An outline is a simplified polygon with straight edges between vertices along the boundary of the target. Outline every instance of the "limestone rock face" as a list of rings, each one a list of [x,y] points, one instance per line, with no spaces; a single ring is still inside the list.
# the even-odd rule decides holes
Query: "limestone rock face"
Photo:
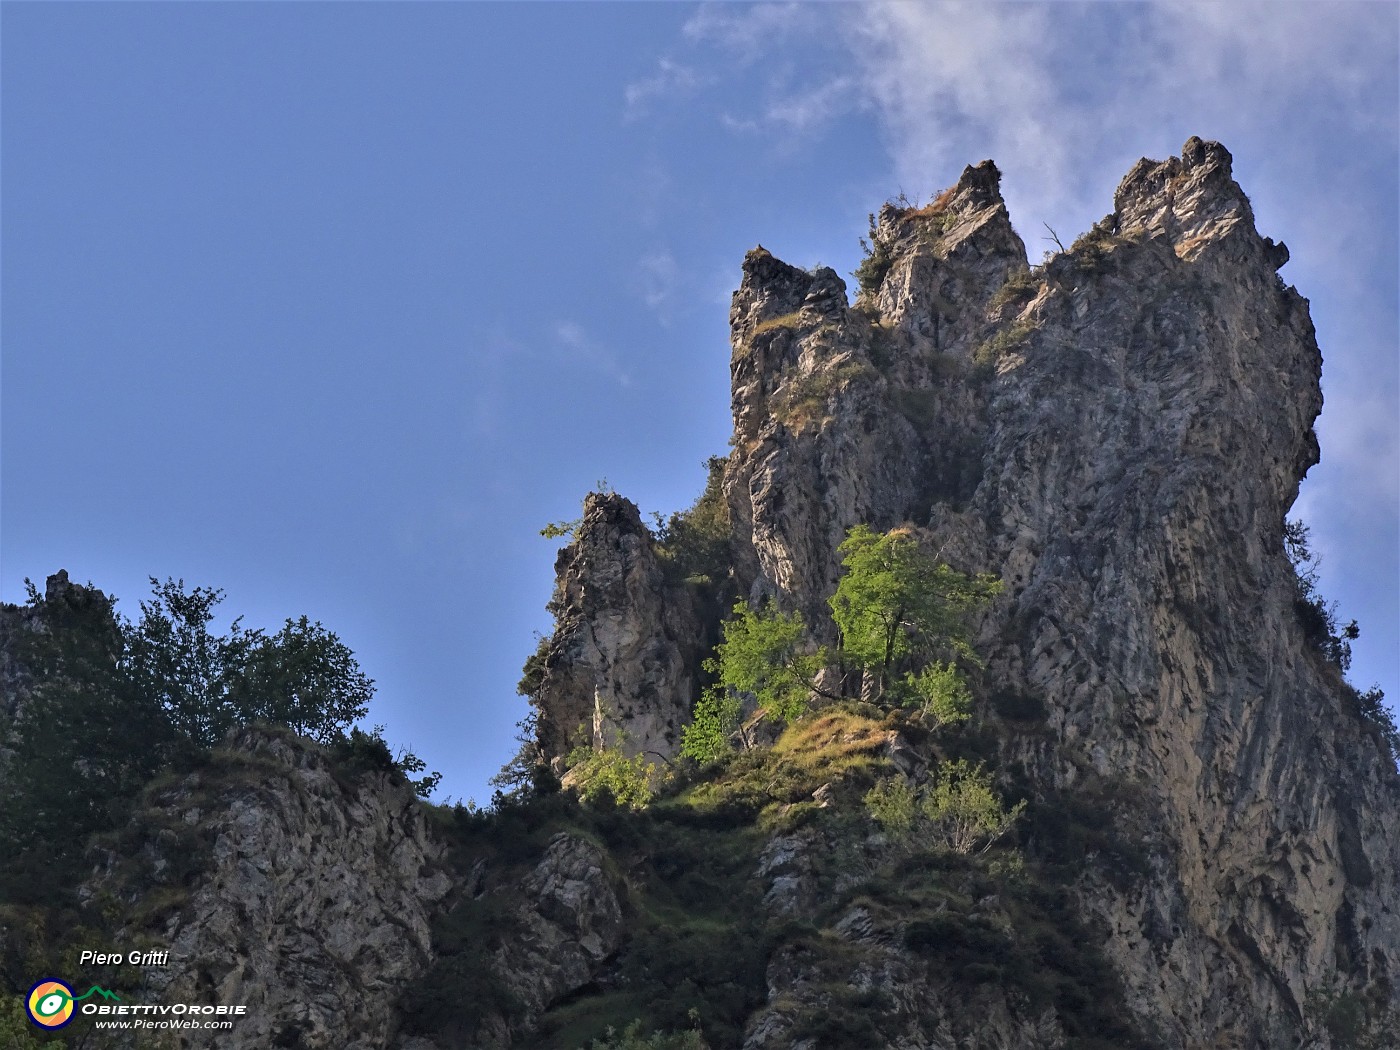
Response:
[[[496,974],[523,1008],[526,1027],[548,1007],[591,982],[603,962],[616,951],[626,935],[619,884],[606,873],[607,862],[599,848],[576,835],[560,832],[552,838],[542,859],[518,886],[501,890],[516,901],[516,930],[497,952],[493,961]]]
[[[799,609],[827,640],[834,639],[825,602],[840,575],[837,547],[850,526],[862,522],[884,530],[905,521],[924,521],[936,501],[960,505],[969,496],[980,472],[981,437],[970,392],[943,379],[970,356],[975,342],[988,327],[985,305],[1011,275],[1026,269],[1024,246],[1012,228],[998,191],[1000,175],[991,161],[965,170],[958,184],[933,205],[919,210],[881,209],[872,248],[887,263],[883,280],[848,309],[843,282],[829,269],[805,274],[756,249],[744,260],[744,278],[731,307],[734,450],[726,469],[725,490],[735,528],[736,572],[740,585],[755,597],[775,595],[783,605]]]
[[[1295,583],[1281,541],[1283,519],[1318,451],[1311,424],[1320,410],[1320,359],[1304,299],[1276,279],[1277,251],[1255,231],[1248,201],[1230,176],[1230,154],[1220,145],[1192,139],[1179,160],[1139,163],[1118,188],[1115,213],[1075,250],[1049,264],[1044,285],[1016,318],[1027,332],[1024,344],[1000,357],[987,404],[987,471],[967,513],[938,519],[970,544],[981,527],[982,564],[1003,576],[1009,591],[994,625],[993,677],[1002,687],[1045,697],[1062,754],[1040,768],[1046,780],[1074,784],[1073,754],[1147,792],[1160,851],[1157,876],[1127,895],[1096,884],[1084,897],[1107,921],[1112,952],[1145,1012],[1183,1046],[1207,1036],[1259,1047],[1291,1044],[1307,994],[1339,971],[1364,980],[1395,976],[1400,958],[1400,853],[1381,828],[1397,826],[1397,781],[1391,763],[1349,710],[1337,675],[1305,642],[1294,609]]]
[[[681,727],[688,722],[697,691],[702,630],[686,590],[669,582],[650,536],[634,503],[613,494],[590,494],[572,542],[561,551],[556,564],[558,582],[551,608],[557,624],[545,653],[542,678],[534,694],[539,717],[538,738],[543,754],[559,760],[580,744],[621,747],[629,755],[645,753],[670,757],[678,751]]]
[[[1083,913],[1095,917],[1138,1020],[1168,1047],[1232,1046],[1259,1050],[1300,1044],[1309,997],[1329,987],[1376,988],[1400,1006],[1400,779],[1335,669],[1306,640],[1295,609],[1296,582],[1282,542],[1284,519],[1319,451],[1312,425],[1321,408],[1321,359],[1306,300],[1277,276],[1288,249],[1260,235],[1223,145],[1191,138],[1178,158],[1139,161],[1116,190],[1113,212],[1065,251],[1032,271],[1006,213],[991,162],[966,169],[957,186],[925,209],[885,207],[878,217],[867,283],[853,306],[832,270],[800,271],[760,248],[748,253],[731,311],[733,447],[724,477],[738,592],[800,610],[824,641],[835,638],[826,603],[840,574],[837,546],[851,525],[909,525],[958,570],[997,573],[1006,587],[980,625],[985,697],[1035,697],[1047,714],[1035,733],[1004,726],[1002,765],[1024,768],[1033,794],[1108,784],[1118,828],[1144,851],[1145,872],[1123,880],[1087,856],[1077,889]],[[569,717],[587,721],[607,705],[635,737],[665,748],[686,718],[696,664],[683,647],[689,624],[658,581],[641,528],[616,500],[592,502],[577,542],[560,558],[560,631],[550,651],[556,689],[539,697],[555,736],[540,738],[555,756]],[[751,1029],[750,1046],[785,1045],[771,1012]],[[792,993],[794,966],[775,962],[773,1003]]]
[[[318,747],[288,735],[241,730],[222,761],[160,795],[160,818],[139,817],[146,828],[164,825],[142,852],[156,885],[135,902],[146,908],[164,880],[173,883],[166,893],[180,893],[172,872],[189,863],[192,842],[207,850],[193,891],[159,928],[144,931],[166,946],[179,965],[147,971],[148,989],[154,1001],[247,1005],[231,1033],[181,1032],[181,1047],[382,1049],[396,1026],[395,1005],[403,989],[425,970],[432,958],[430,915],[451,884],[442,864],[442,849],[428,835],[424,813],[408,788],[389,784],[381,774],[366,776],[358,787],[337,781]]]

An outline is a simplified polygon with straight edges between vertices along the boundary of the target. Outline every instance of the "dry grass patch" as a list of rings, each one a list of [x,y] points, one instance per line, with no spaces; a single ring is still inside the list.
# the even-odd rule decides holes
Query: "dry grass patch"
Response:
[[[954,185],[942,191],[928,203],[920,207],[906,210],[905,215],[909,217],[927,218],[945,214],[958,188]]]
[[[857,770],[872,770],[885,764],[885,760],[876,756],[888,740],[890,731],[884,720],[843,708],[831,708],[819,712],[809,719],[798,722],[787,729],[773,747],[773,754],[802,772],[828,778]]]
[[[797,311],[764,320],[755,326],[752,334],[755,336],[780,329],[793,329],[799,326],[801,321],[800,311]]]

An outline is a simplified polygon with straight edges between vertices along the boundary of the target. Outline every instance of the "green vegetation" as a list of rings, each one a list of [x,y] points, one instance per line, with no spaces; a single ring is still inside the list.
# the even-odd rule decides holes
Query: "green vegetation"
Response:
[[[702,695],[683,738],[682,753],[704,764],[726,755],[742,709],[741,697],[749,696],[774,721],[787,725],[802,715],[815,697],[842,700],[837,683],[846,681],[850,670],[863,672],[862,700],[910,705],[932,729],[960,724],[970,717],[972,697],[963,668],[980,666],[970,642],[969,617],[1001,590],[995,577],[962,575],[923,551],[911,530],[898,529],[881,535],[862,525],[852,528],[840,548],[845,569],[830,603],[842,645],[835,655],[815,643],[800,613],[783,613],[772,602],[756,610],[741,600],[721,628],[723,637],[704,667],[716,680]]]
[[[974,364],[984,370],[994,369],[1002,357],[1020,348],[1040,326],[1036,321],[1021,320],[981,343],[973,350],[972,359]]]
[[[828,661],[825,649],[811,646],[805,623],[799,613],[784,614],[771,602],[756,611],[741,601],[734,606],[733,617],[722,626],[723,639],[716,648],[716,656],[705,663],[705,668],[717,677],[716,689],[727,692],[753,695],[760,709],[781,722],[791,722],[805,710],[811,695],[816,689],[816,677]]]
[[[1111,227],[1100,223],[1096,224],[1074,241],[1070,249],[1069,255],[1077,268],[1084,272],[1092,274],[1101,273],[1107,269],[1109,256],[1116,247],[1134,243],[1129,238],[1113,233]]]
[[[65,1044],[58,1039],[44,1039],[40,1030],[28,1019],[21,995],[2,995],[0,999],[0,1046],[6,1050],[61,1050]]]
[[[606,1029],[604,1038],[596,1039],[589,1045],[588,1050],[707,1050],[707,1046],[699,1032],[692,1031],[668,1035],[658,1031],[644,1037],[641,1020],[636,1020],[619,1033],[612,1025]]]
[[[852,785],[871,784],[888,763],[879,756],[892,727],[873,706],[845,701],[822,708],[788,726],[771,748],[758,748],[727,756],[692,785],[683,789],[677,801],[703,817],[743,825],[751,822],[765,829],[803,819],[815,810],[811,802],[812,793],[834,778],[849,780]]]
[[[555,539],[566,538],[571,540],[582,523],[582,517],[574,519],[547,523],[539,532],[540,536],[547,539]]]
[[[539,1017],[527,1039],[542,1049],[740,1046],[746,1024],[766,998],[766,973],[797,970],[804,978],[778,1001],[791,1037],[831,1048],[896,1041],[903,1025],[926,1020],[893,1010],[885,994],[860,979],[883,965],[890,944],[904,951],[914,974],[955,996],[1002,989],[1014,1016],[1030,1021],[1051,1013],[1066,1032],[1071,1050],[1149,1047],[1130,1025],[1121,989],[1068,890],[1087,866],[1118,865],[1112,811],[1063,812],[1058,799],[1029,805],[1016,799],[1015,776],[995,782],[975,732],[941,733],[915,710],[842,699],[798,714],[771,746],[718,755],[703,768],[655,787],[649,806],[636,811],[603,795],[585,806],[570,794],[526,792],[486,812],[439,808],[434,813],[462,868],[484,859],[487,881],[452,908],[453,954],[442,955],[413,991],[410,1028],[446,1044],[469,1043],[482,1018],[522,1016],[505,989],[491,984],[486,958],[525,930],[504,902],[561,829],[598,845],[626,898],[627,939],[593,983]],[[810,897],[799,918],[785,918],[760,903],[774,884],[772,876],[755,877],[760,855],[775,832],[795,836]],[[889,757],[892,734],[929,757],[930,769],[904,777]],[[774,616],[752,641],[761,653],[766,630],[790,642],[792,618]],[[871,926],[869,939],[837,931],[855,913]],[[1103,807],[1135,797],[1125,786],[1103,785]],[[432,1003],[468,1004],[467,1019]],[[736,623],[759,621],[770,608],[736,616]],[[869,837],[871,816],[883,826],[884,836]],[[943,662],[928,678],[949,681]]]
[[[910,672],[906,675],[905,686],[913,704],[917,706],[920,716],[934,728],[961,724],[970,718],[972,707],[972,696],[965,678],[952,662],[945,663],[934,661],[917,674]]]
[[[889,246],[882,237],[879,231],[875,215],[871,213],[868,217],[869,223],[869,241],[861,237],[860,244],[865,256],[852,274],[856,278],[861,296],[872,296],[877,294],[894,261]]]
[[[742,705],[737,695],[729,690],[712,687],[704,691],[694,710],[691,723],[684,727],[681,754],[703,764],[716,760],[731,751],[729,737],[739,727]]]
[[[841,657],[866,671],[874,680],[874,692],[867,691],[867,700],[883,697],[897,663],[912,657],[924,661],[939,658],[977,664],[970,642],[968,617],[1000,591],[1000,583],[992,576],[967,577],[924,552],[912,532],[898,529],[881,535],[862,525],[852,528],[839,549],[845,570],[829,603],[841,636]],[[934,705],[934,697],[922,689],[948,690],[948,670],[929,678],[914,677],[909,680],[925,707]],[[940,701],[950,712],[958,705],[955,695]]]
[[[569,771],[581,800],[587,802],[610,801],[617,806],[641,810],[653,800],[652,785],[656,778],[657,772],[655,764],[648,762],[641,753],[628,758],[620,744],[599,749],[586,746],[576,749],[568,758]]]
[[[90,834],[124,822],[142,789],[160,774],[186,771],[199,764],[232,728],[256,723],[288,727],[362,763],[377,764],[401,781],[423,770],[423,762],[407,752],[394,761],[379,732],[349,731],[350,723],[364,715],[374,687],[337,636],[307,618],[290,619],[274,634],[245,629],[237,619],[226,636],[210,631],[221,591],[152,579],[153,594],[135,623],[116,615],[112,601],[93,588],[71,587],[46,600],[30,582],[24,615],[34,627],[11,631],[12,658],[33,684],[13,723],[0,727],[10,754],[4,770],[5,790],[0,793],[0,898],[54,907],[73,893],[85,869],[83,850]],[[421,795],[429,794],[438,780],[435,774],[411,781]]]
[[[1295,571],[1296,582],[1295,611],[1307,641],[1343,674],[1349,669],[1351,661],[1351,642],[1359,637],[1359,626],[1354,619],[1344,626],[1338,626],[1335,603],[1327,603],[1318,592],[1318,562],[1311,549],[1310,529],[1298,519],[1285,522],[1284,540],[1286,552]]]
[[[1285,550],[1294,569],[1296,585],[1294,610],[1305,639],[1343,677],[1349,669],[1352,657],[1351,643],[1360,636],[1360,627],[1355,619],[1344,625],[1339,625],[1335,602],[1327,603],[1318,590],[1318,560],[1312,552],[1309,528],[1299,520],[1285,521],[1284,538]],[[1357,716],[1371,728],[1394,763],[1400,768],[1400,729],[1386,704],[1383,691],[1376,685],[1363,692],[1342,679]]]
[[[374,683],[360,671],[352,653],[335,635],[307,618],[288,619],[279,633],[269,636],[259,629],[244,630],[236,618],[228,636],[216,636],[208,629],[223,592],[197,586],[186,594],[183,581],[152,581],[155,599],[141,603],[141,620],[123,627],[125,649],[122,665],[139,694],[158,703],[176,734],[198,748],[213,748],[232,727],[259,721],[285,726],[325,744],[339,740],[354,721],[366,715]]]
[[[990,300],[990,307],[998,310],[1012,303],[1023,302],[1033,298],[1040,285],[1040,283],[1028,267],[1023,266],[1011,273]]]
[[[773,414],[790,428],[797,429],[809,421],[823,415],[831,398],[852,383],[873,378],[875,374],[870,366],[861,361],[847,360],[835,366],[818,371],[790,376],[774,397]]]
[[[1311,1032],[1319,1034],[1319,1029],[1326,1032],[1335,1050],[1384,1050],[1392,1046],[1400,1019],[1389,1005],[1389,987],[1383,982],[1377,981],[1360,990],[1348,989],[1335,980],[1307,995],[1305,1012]]]
[[[1003,805],[982,765],[973,766],[964,759],[944,764],[936,778],[926,789],[919,791],[904,778],[888,778],[881,781],[863,797],[870,814],[896,842],[907,849],[913,843],[934,843],[957,854],[985,852],[1010,831],[1028,804],[1023,801],[1008,809]]]
[[[730,821],[712,821],[671,795],[640,811],[610,806],[605,799],[584,807],[568,793],[506,797],[492,811],[437,806],[432,813],[441,838],[451,844],[454,868],[464,871],[483,861],[487,884],[463,893],[434,924],[435,963],[399,1001],[406,1033],[426,1035],[443,1045],[473,1045],[478,1025],[491,1016],[518,1023],[524,1007],[491,975],[492,954],[524,933],[512,893],[561,830],[603,847],[614,879],[625,873],[626,944],[607,968],[607,977],[547,1011],[525,1041],[542,1050],[579,1050],[601,1040],[604,1046],[649,1047],[657,1032],[663,1033],[659,1046],[677,1049],[740,1046],[745,1020],[764,998],[764,965],[773,945],[752,878],[759,841],[749,830]]]
[[[703,491],[691,508],[673,513],[664,521],[657,514],[654,529],[658,555],[672,580],[716,584],[728,578],[730,558],[730,525],[728,505],[723,493],[723,480],[727,457],[712,456],[705,461],[706,483]]]

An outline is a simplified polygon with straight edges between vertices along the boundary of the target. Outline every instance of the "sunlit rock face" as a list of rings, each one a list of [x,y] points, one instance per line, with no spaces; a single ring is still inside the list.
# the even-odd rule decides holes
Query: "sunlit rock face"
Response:
[[[837,546],[851,525],[912,526],[957,569],[998,574],[1005,590],[980,624],[984,699],[1033,697],[1043,718],[1001,724],[1002,768],[1020,770],[1029,794],[1107,784],[1117,829],[1140,846],[1141,864],[1125,875],[1087,856],[1076,890],[1083,912],[1094,918],[1142,1025],[1169,1046],[1297,1046],[1308,995],[1325,986],[1400,988],[1400,786],[1382,746],[1355,713],[1337,672],[1305,639],[1294,608],[1295,579],[1282,542],[1284,518],[1317,454],[1321,359],[1305,299],[1278,277],[1288,249],[1260,235],[1223,145],[1191,138],[1178,158],[1138,162],[1118,186],[1111,213],[1069,248],[1032,271],[1002,202],[992,162],[967,168],[955,187],[924,208],[882,208],[856,303],[834,271],[792,268],[760,247],[748,254],[731,310],[733,445],[723,480],[732,526],[734,592],[801,611],[823,640],[835,640],[826,602],[841,572]],[[617,497],[593,498],[575,543],[560,556],[559,622],[538,704],[544,753],[560,758],[575,726],[613,723],[647,748],[673,755],[700,676],[697,615],[654,567],[647,532]]]
[[[679,750],[681,728],[688,720],[696,697],[702,630],[686,589],[667,580],[650,533],[632,502],[611,493],[589,495],[571,543],[560,552],[556,565],[558,581],[551,607],[557,624],[544,652],[543,677],[533,697],[539,714],[538,737],[542,752],[560,760],[579,746],[620,746],[629,756],[640,753],[669,758]]]

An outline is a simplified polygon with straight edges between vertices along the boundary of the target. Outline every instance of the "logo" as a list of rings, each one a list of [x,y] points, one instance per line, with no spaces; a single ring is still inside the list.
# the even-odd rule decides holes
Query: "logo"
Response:
[[[71,1022],[74,1012],[74,1004],[95,994],[110,1000],[119,1000],[119,996],[113,992],[94,985],[82,996],[75,996],[70,986],[64,982],[53,979],[45,979],[35,984],[30,990],[26,1005],[30,1019],[36,1025],[46,1029],[60,1029]]]

